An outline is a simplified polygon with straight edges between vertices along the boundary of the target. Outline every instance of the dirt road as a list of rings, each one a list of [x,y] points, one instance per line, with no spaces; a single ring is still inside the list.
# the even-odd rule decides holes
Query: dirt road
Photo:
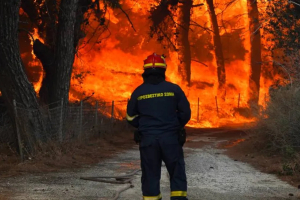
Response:
[[[233,135],[223,130],[202,131],[200,135],[198,130],[190,130],[189,141],[185,148],[186,159],[186,166],[188,181],[188,194],[189,200],[271,200],[298,199],[299,196],[298,189],[281,181],[273,175],[262,173],[248,165],[239,161],[235,161],[224,155],[224,150],[216,148],[219,143],[227,140],[232,137],[239,138],[243,138],[243,135],[236,131]],[[16,200],[31,199],[39,200],[70,199],[91,200],[96,199],[101,200],[112,199],[118,189],[127,186],[81,180],[79,178],[83,176],[88,176],[117,175],[131,172],[139,168],[139,157],[138,146],[135,147],[95,166],[89,166],[71,171],[64,171],[59,173],[37,174],[5,179],[0,182],[0,191],[2,195],[6,195],[8,199]],[[142,199],[140,180],[141,173],[139,172],[134,177],[133,183],[134,187],[129,189],[122,193],[119,199],[126,200],[138,200]],[[164,165],[162,171],[161,190],[164,200],[169,199],[169,184],[167,172]]]

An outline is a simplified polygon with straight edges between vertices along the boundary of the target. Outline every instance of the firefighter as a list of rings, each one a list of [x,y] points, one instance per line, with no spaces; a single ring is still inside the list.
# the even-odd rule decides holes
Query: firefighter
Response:
[[[155,53],[144,59],[144,72],[142,75],[144,82],[138,87],[133,92],[127,106],[127,114],[126,118],[129,123],[138,129],[134,135],[134,139],[139,144],[142,173],[141,183],[142,181],[142,191],[144,200],[162,200],[160,189],[161,167],[163,160],[170,176],[171,200],[187,200],[187,184],[183,151],[182,147],[185,141],[185,132],[184,127],[189,120],[191,115],[190,105],[182,89],[177,85],[165,80],[165,73],[167,66],[164,57]]]

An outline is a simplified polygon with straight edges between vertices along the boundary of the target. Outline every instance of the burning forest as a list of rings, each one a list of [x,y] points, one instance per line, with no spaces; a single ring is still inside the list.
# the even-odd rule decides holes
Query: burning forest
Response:
[[[268,53],[262,48],[265,42],[261,35],[259,19],[264,14],[267,4],[262,2],[240,1],[188,1],[184,3],[173,1],[135,1],[129,0],[120,2],[121,9],[107,6],[100,1],[99,8],[85,10],[82,28],[84,36],[80,41],[76,50],[69,95],[70,102],[86,100],[92,103],[96,101],[104,102],[125,101],[130,98],[131,93],[136,86],[142,83],[141,75],[143,71],[142,62],[147,55],[154,52],[166,55],[167,69],[167,79],[182,86],[191,104],[192,110],[192,119],[188,125],[198,127],[216,127],[228,124],[250,122],[255,119],[251,113],[254,108],[265,107],[269,88],[273,83],[275,75],[272,71],[272,66],[262,62],[262,56]],[[28,31],[20,32],[20,40],[21,54],[29,80],[33,83],[36,92],[43,98],[43,84],[47,84],[47,78],[51,72],[47,72],[43,59],[39,57],[39,44],[47,44],[47,30],[41,31],[35,24],[29,23],[19,25]],[[26,4],[20,8],[21,20],[28,21],[31,17],[26,11]],[[116,105],[116,109],[122,112],[118,118],[123,118],[126,113],[126,104]],[[42,8],[46,6],[47,1],[41,1],[40,6],[36,0],[34,5]],[[273,73],[271,77],[266,75],[266,71]]]
[[[191,105],[192,117],[188,125],[192,127],[217,127],[254,122],[268,104],[270,88],[291,82],[293,74],[289,72],[283,55],[287,55],[284,49],[288,48],[278,46],[278,38],[288,36],[276,34],[276,28],[278,9],[277,3],[286,9],[294,12],[297,4],[278,1],[274,2],[267,1],[233,0],[223,1],[201,0],[188,1],[164,0],[139,1],[133,0],[112,1],[90,0],[73,0],[69,5],[66,1],[46,0],[19,1],[15,0],[10,4],[4,3],[6,10],[2,10],[2,17],[9,16],[15,21],[5,22],[1,25],[8,28],[2,34],[7,46],[3,46],[1,55],[10,55],[0,62],[5,67],[2,72],[1,95],[9,113],[14,113],[13,100],[27,109],[38,110],[23,119],[29,121],[31,133],[45,132],[49,129],[39,108],[46,105],[51,108],[60,101],[63,108],[61,118],[67,117],[67,106],[81,102],[88,103],[92,106],[101,105],[113,105],[114,112],[106,111],[101,114],[121,120],[126,117],[126,105],[134,88],[142,83],[143,61],[146,57],[154,52],[165,55],[167,64],[166,79],[179,85],[184,91]]]
[[[81,177],[81,180],[98,181],[108,178],[114,183],[128,184],[125,189],[119,190],[115,199],[125,190],[133,187],[135,174],[142,170],[142,185],[144,177],[153,177],[155,188],[159,187],[162,160],[168,171],[162,186],[171,181],[171,198],[187,196],[187,183],[193,183],[188,199],[206,199],[199,196],[207,194],[222,198],[226,197],[226,189],[218,192],[217,188],[228,188],[228,198],[255,197],[253,191],[261,191],[261,182],[272,183],[263,187],[269,190],[276,182],[270,179],[264,181],[262,172],[257,173],[251,168],[242,166],[243,159],[277,175],[297,175],[298,180],[291,179],[292,184],[299,184],[300,118],[300,39],[300,0],[138,0],[0,0],[0,161],[0,168],[9,179],[2,187],[4,192],[11,181],[9,173],[5,174],[10,168],[23,175],[23,167],[32,169],[39,170],[39,166],[53,167],[50,160],[60,169],[67,163],[71,167],[98,163],[96,173],[125,172],[119,167],[136,167],[137,171],[129,175],[113,176]],[[61,188],[61,178],[57,179],[58,188],[54,193],[48,190],[18,188],[22,181],[17,181],[18,189],[48,198],[50,193],[60,196],[75,192],[74,197],[78,198],[78,194],[90,197],[90,189],[83,193],[82,184],[72,184],[66,191]],[[284,187],[280,193],[258,192],[257,197],[281,198],[285,195],[293,196]],[[160,199],[162,194],[158,191],[142,194],[146,198]],[[249,185],[249,181],[240,180],[241,173],[245,173],[246,180],[251,176],[258,180],[252,182],[256,187]],[[182,184],[182,188],[173,191],[172,180]],[[116,163],[110,158],[108,165],[98,164],[111,156],[117,158]],[[188,147],[189,158],[186,165],[184,159],[184,147]],[[224,151],[218,148],[232,149],[233,155],[223,156]],[[203,184],[195,174],[201,174],[200,179],[214,184]],[[99,198],[99,185],[95,185],[97,198]],[[145,169],[152,171],[145,176]],[[9,190],[12,195],[21,195]],[[131,148],[136,144],[142,148]],[[161,191],[165,196],[167,188]],[[234,157],[230,166],[230,156]],[[140,194],[132,192],[135,197]],[[149,158],[150,162],[142,163]],[[223,183],[224,187],[216,187]],[[102,170],[105,166],[109,171]],[[26,160],[23,165],[17,165]],[[51,181],[51,188],[55,182]]]

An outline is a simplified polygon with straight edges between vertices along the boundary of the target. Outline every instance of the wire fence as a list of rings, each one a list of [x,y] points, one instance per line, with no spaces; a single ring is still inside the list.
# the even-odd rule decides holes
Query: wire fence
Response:
[[[3,143],[8,143],[13,141],[14,139],[12,132],[13,134],[13,127],[11,123],[10,117],[6,107],[4,104],[0,104],[0,144]]]
[[[203,96],[198,98],[190,103],[191,108],[192,112],[191,121],[202,124],[200,122],[204,120],[207,121],[213,121],[213,119],[217,120],[226,119],[230,119],[233,121],[240,116],[242,116],[246,118],[251,116],[251,112],[248,100],[245,96],[239,94],[234,97],[230,97],[222,98],[215,96]],[[257,110],[260,110],[266,107],[267,103],[266,97],[261,103]]]
[[[87,141],[91,138],[100,136],[104,134],[110,134],[114,131],[124,131],[130,128],[125,119],[126,115],[126,106],[129,100],[120,100],[122,101],[103,102],[99,101],[91,102],[84,102],[72,103],[66,109],[63,105],[63,101],[53,103],[49,105],[43,106],[38,109],[31,109],[25,108],[19,103],[14,101],[14,117],[12,121],[5,106],[0,104],[0,144],[18,141],[19,149],[27,152],[35,152],[34,148],[37,143],[41,143],[49,141],[54,141],[62,143],[77,140]],[[211,96],[209,98],[201,97],[191,102],[192,118],[191,122],[200,124],[204,121],[208,121],[212,125],[221,119],[235,119],[235,112],[241,115],[245,106],[246,99],[239,95],[234,98],[221,99],[217,97]],[[46,130],[41,127],[41,129],[36,130],[36,124],[35,125],[35,132],[33,132],[33,123],[47,123]],[[31,121],[35,116],[41,116],[40,121]]]
[[[80,102],[76,104],[71,104],[66,109],[63,105],[63,101],[40,107],[40,109],[32,109],[24,108],[21,104],[14,101],[14,120],[9,116],[5,105],[0,105],[0,144],[14,142],[18,142],[20,153],[22,158],[24,153],[28,154],[35,151],[35,147],[37,143],[39,144],[45,142],[53,141],[62,143],[76,140],[87,141],[93,137],[97,137],[104,134],[111,134],[116,131],[123,131],[130,128],[125,119],[126,114],[125,110],[119,109],[119,107],[126,107],[127,101],[123,101],[101,102],[97,101],[93,103]],[[35,125],[35,130],[33,133],[33,123],[44,123],[46,129],[43,128],[36,130],[37,125]],[[34,116],[42,116],[37,122],[32,120]]]

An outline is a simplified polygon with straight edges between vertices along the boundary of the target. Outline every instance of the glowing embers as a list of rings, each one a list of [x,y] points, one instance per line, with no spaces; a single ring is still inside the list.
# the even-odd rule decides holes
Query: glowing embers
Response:
[[[246,140],[244,139],[238,139],[236,140],[228,142],[230,143],[224,146],[226,148],[230,148],[235,146],[239,144],[240,143],[244,142]]]
[[[39,36],[38,29],[36,28],[34,28],[34,31],[31,36],[33,38],[29,38],[31,39],[30,45],[31,44],[33,48],[33,46],[34,41],[38,39],[39,41],[40,39],[40,42],[44,43],[44,40]],[[34,59],[37,57],[35,55],[32,48],[32,52],[31,53]]]

